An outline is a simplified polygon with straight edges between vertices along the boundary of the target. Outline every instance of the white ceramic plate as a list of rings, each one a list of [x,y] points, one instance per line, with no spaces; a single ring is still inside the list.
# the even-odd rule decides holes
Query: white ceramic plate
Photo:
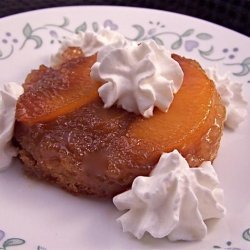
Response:
[[[197,250],[228,249],[250,249],[250,134],[250,120],[248,115],[246,121],[235,132],[225,131],[217,159],[214,164],[225,192],[225,203],[228,210],[227,216],[219,221],[213,220],[208,222],[208,236],[200,242],[183,242],[171,243],[166,239],[153,239],[148,235],[139,241],[128,234],[122,232],[120,225],[114,220],[120,215],[111,202],[80,197],[76,197],[50,185],[29,179],[23,175],[20,162],[15,161],[10,168],[0,174],[0,249],[34,250],[35,249],[46,250],[65,249],[69,250],[88,249],[174,249]],[[63,37],[78,31],[91,30],[97,31],[104,26],[119,31],[132,40],[140,40],[152,38],[175,52],[197,60],[204,66],[217,65],[221,72],[230,72],[231,77],[244,85],[244,96],[250,101],[250,39],[235,32],[201,20],[185,16],[167,12],[146,9],[115,7],[93,7],[70,7],[41,10],[8,17],[0,20],[0,84],[10,81],[22,82],[27,74],[32,68],[36,68],[42,63],[49,64],[51,53],[55,53]]]

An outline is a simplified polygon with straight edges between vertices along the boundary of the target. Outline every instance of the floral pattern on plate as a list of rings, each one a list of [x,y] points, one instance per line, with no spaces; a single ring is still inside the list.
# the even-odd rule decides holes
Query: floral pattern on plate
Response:
[[[25,240],[18,238],[9,238],[5,240],[4,241],[5,233],[5,232],[0,229],[0,245],[0,249],[7,250],[11,247],[14,246],[18,246],[23,245],[27,242]],[[235,247],[233,247],[233,245],[231,241],[227,241],[225,245],[226,245],[225,247],[217,245],[215,245],[211,248],[213,249],[236,250],[243,250],[243,249]],[[242,239],[247,240],[245,241],[250,241],[250,228],[249,228],[245,230],[244,231],[242,234]],[[37,248],[34,249],[38,250],[48,250],[48,249],[42,246],[38,245]],[[1,242],[3,240],[4,240],[2,243]]]
[[[226,66],[231,67],[236,66],[241,70],[233,71],[233,75],[238,77],[248,75],[250,72],[250,56],[245,57],[244,61],[236,61],[236,55],[240,49],[236,46],[232,48],[222,48],[220,55],[215,55],[215,46],[213,43],[214,36],[206,32],[198,32],[193,28],[187,28],[181,33],[166,29],[165,25],[159,22],[154,23],[153,21],[149,21],[147,28],[140,24],[135,24],[131,26],[137,31],[136,37],[127,37],[128,40],[139,41],[150,39],[154,40],[161,45],[165,45],[163,38],[167,36],[171,36],[175,37],[175,41],[170,46],[171,51],[176,51],[183,47],[186,52],[192,52],[193,50],[197,50],[201,58],[210,61],[217,62],[221,62]],[[119,30],[119,24],[111,19],[106,19],[102,24],[95,21],[89,24],[85,21],[82,22],[77,26],[73,28],[70,27],[70,19],[67,17],[63,17],[61,23],[46,23],[38,27],[34,27],[30,22],[26,23],[22,29],[23,37],[16,37],[15,35],[8,31],[4,34],[0,34],[2,37],[0,45],[0,60],[6,60],[19,50],[21,50],[28,45],[29,40],[34,42],[33,48],[38,49],[43,46],[44,42],[47,42],[48,37],[44,38],[41,33],[42,30],[48,30],[49,40],[50,44],[59,43],[59,45],[66,36],[75,33],[84,32],[91,29],[96,32],[102,28],[108,28],[112,30]],[[211,42],[206,49],[202,49],[201,46],[202,42],[210,40]],[[5,45],[5,50],[1,50],[1,45]]]
[[[14,248],[17,249],[19,248],[15,248],[17,247],[25,244],[26,242],[25,240],[18,238],[9,238],[5,240],[4,241],[5,236],[5,232],[0,229],[0,249],[7,250],[8,250],[12,247],[16,247]],[[39,245],[34,249],[39,250],[47,250],[46,248]]]

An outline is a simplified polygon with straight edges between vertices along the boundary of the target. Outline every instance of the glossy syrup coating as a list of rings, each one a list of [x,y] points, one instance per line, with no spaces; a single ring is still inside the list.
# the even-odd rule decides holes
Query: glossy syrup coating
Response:
[[[24,94],[20,96],[16,109],[16,118],[17,120],[31,125],[40,122],[49,121],[54,119],[60,115],[73,111],[97,98],[98,94],[97,90],[100,84],[90,79],[89,76],[90,68],[96,60],[96,56],[86,57],[81,56],[68,61],[66,64],[62,64],[59,68],[48,68],[44,65],[40,66],[39,70],[36,70],[29,74],[24,85],[25,90]]]
[[[177,94],[168,112],[164,113],[158,110],[154,110],[154,117],[147,119],[115,107],[104,109],[103,104],[98,96],[93,100],[70,112],[66,112],[49,121],[37,122],[31,125],[22,121],[16,123],[15,132],[15,137],[20,146],[20,157],[24,163],[24,169],[28,174],[54,183],[71,192],[106,197],[111,197],[129,188],[134,178],[139,175],[148,175],[153,168],[162,153],[171,151],[177,148],[188,161],[191,167],[197,167],[205,160],[213,160],[217,153],[222,133],[225,111],[214,85],[207,77],[197,62],[174,55],[173,58],[179,62],[184,72],[184,81],[183,85]],[[80,59],[74,58],[57,67],[79,67]],[[91,81],[84,71],[77,77],[83,77],[87,81]],[[87,95],[89,88],[87,88],[83,98]]]

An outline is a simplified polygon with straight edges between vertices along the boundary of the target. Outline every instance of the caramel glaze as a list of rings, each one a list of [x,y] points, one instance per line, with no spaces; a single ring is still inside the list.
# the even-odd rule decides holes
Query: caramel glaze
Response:
[[[29,125],[21,122],[16,122],[15,131],[15,138],[19,144],[20,149],[19,152],[20,159],[24,162],[24,170],[28,175],[54,183],[73,193],[88,194],[103,197],[111,197],[129,188],[135,177],[140,175],[147,176],[151,171],[166,147],[169,151],[177,147],[192,167],[197,167],[203,160],[213,160],[216,155],[218,149],[222,131],[225,114],[224,108],[221,104],[220,99],[214,88],[213,84],[207,81],[210,89],[212,88],[211,99],[208,103],[209,107],[212,105],[214,107],[202,121],[205,125],[200,130],[199,138],[192,142],[192,133],[198,132],[191,130],[189,139],[186,139],[185,145],[180,141],[179,146],[164,145],[156,141],[149,141],[138,136],[133,136],[130,130],[131,126],[143,118],[136,115],[115,107],[108,109],[104,109],[102,101],[98,97],[93,101],[83,106],[72,112],[62,115],[51,121],[37,123],[33,125]],[[177,133],[183,124],[177,124],[176,129]],[[181,60],[177,55],[176,59]],[[156,116],[159,111],[156,110]],[[157,129],[160,129],[160,124]]]
[[[126,135],[127,129],[137,116],[117,108],[104,109],[102,102],[99,100],[75,111],[50,122],[37,124],[32,126],[28,126],[22,123],[16,123],[15,136],[23,149],[20,150],[20,157],[24,161],[27,174],[54,182],[74,193],[82,193],[95,194],[99,196],[111,196],[120,192],[129,187],[133,179],[138,175],[148,175],[159,156],[159,152],[151,145],[147,145],[141,140],[130,138]],[[150,154],[154,154],[153,161],[148,161]],[[135,150],[139,146],[140,150]]]

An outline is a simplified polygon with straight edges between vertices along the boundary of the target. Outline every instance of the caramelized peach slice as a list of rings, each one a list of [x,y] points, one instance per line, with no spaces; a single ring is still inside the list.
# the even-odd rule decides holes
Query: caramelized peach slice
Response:
[[[89,75],[91,66],[93,65],[96,60],[96,55],[88,58],[80,57],[64,63],[57,69],[49,68],[42,66],[38,70],[34,71],[28,76],[24,85],[26,91],[24,93],[20,98],[17,104],[16,117],[17,120],[31,125],[40,122],[45,122],[54,119],[60,115],[68,113],[92,101],[98,97],[98,91],[99,83],[92,81]]]
[[[25,80],[25,83],[23,85],[24,91],[25,91],[29,88],[33,86],[33,84],[40,80],[43,76],[45,73],[49,72],[50,68],[46,67],[45,65],[41,65],[38,70],[31,70],[33,71],[29,74],[27,76]]]
[[[61,56],[61,63],[66,62],[69,60],[75,59],[76,58],[83,57],[84,55],[83,51],[78,47],[70,47],[66,49]]]
[[[219,144],[218,138],[221,136],[225,114],[225,109],[222,105],[214,84],[206,75],[197,62],[173,54],[173,57],[181,66],[184,73],[184,81],[182,87],[176,95],[172,104],[167,113],[160,112],[159,110],[155,110],[153,118],[148,119],[140,118],[131,125],[128,132],[128,137],[136,138],[145,142],[152,143],[157,150],[152,156],[153,158],[157,154],[159,149],[163,152],[168,152],[174,149],[178,149],[189,162],[190,166],[198,166],[203,160],[214,160]]]

